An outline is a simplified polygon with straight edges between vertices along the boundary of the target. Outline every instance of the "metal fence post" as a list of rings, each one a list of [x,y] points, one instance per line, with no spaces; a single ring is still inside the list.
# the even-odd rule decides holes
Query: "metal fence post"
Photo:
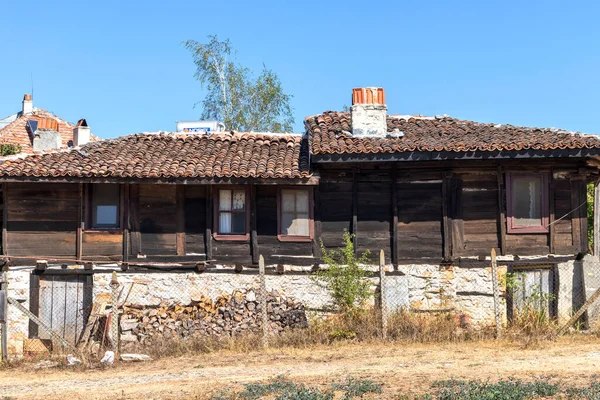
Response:
[[[117,355],[119,351],[120,334],[119,336],[119,321],[118,302],[118,298],[119,294],[118,291],[119,285],[117,277],[117,273],[113,270],[112,277],[110,284],[111,290],[112,303],[111,310],[111,324],[110,328],[113,350]]]
[[[260,296],[262,319],[262,332],[263,346],[268,346],[268,335],[269,331],[268,326],[269,320],[267,310],[267,296],[265,270],[265,266],[264,257],[260,254],[259,261],[259,268]]]
[[[388,321],[387,322],[388,314],[386,287],[385,262],[384,250],[380,250],[379,264],[380,282],[380,298],[381,316],[381,320],[382,338],[386,339],[387,335],[387,331]]]
[[[0,302],[1,304],[2,310],[0,310],[2,314],[2,320],[0,325],[1,333],[1,346],[0,350],[2,355],[2,361],[7,363],[8,359],[8,328],[7,330],[8,322],[7,324],[8,316],[8,307],[7,303],[8,299],[8,282],[7,273],[3,270],[0,280],[0,289],[4,294],[4,299]]]
[[[495,327],[495,332],[496,338],[499,338],[501,334],[501,322],[500,305],[500,301],[498,281],[498,271],[496,257],[496,252],[494,248],[492,248],[491,253],[491,269],[492,277],[493,295],[494,301]]]

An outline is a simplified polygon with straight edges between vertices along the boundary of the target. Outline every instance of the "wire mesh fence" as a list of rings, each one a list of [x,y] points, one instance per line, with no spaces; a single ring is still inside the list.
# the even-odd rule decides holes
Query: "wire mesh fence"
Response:
[[[78,352],[100,357],[108,350],[118,352],[135,352],[161,341],[180,340],[196,337],[235,337],[249,334],[261,336],[265,347],[273,335],[289,330],[307,328],[313,319],[322,319],[334,312],[329,292],[312,279],[310,270],[284,270],[273,267],[265,269],[261,261],[261,267],[238,270],[232,267],[204,271],[157,271],[115,273],[108,270],[79,270],[49,269],[43,272],[9,272],[7,278],[6,353],[21,356],[36,357],[58,353]],[[370,284],[374,294],[372,303],[366,305],[381,337],[394,336],[389,319],[400,313],[423,315],[446,315],[461,329],[497,328],[496,334],[524,316],[571,329],[593,329],[600,314],[600,308],[595,300],[600,283],[600,262],[593,260],[540,264],[497,261],[470,266],[438,265],[408,265],[395,267],[384,263],[383,258],[379,267],[371,268]]]

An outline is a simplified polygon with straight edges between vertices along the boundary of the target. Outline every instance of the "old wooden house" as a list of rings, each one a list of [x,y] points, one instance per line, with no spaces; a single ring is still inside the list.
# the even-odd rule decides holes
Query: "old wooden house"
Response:
[[[138,266],[211,264],[254,266],[262,253],[268,265],[309,267],[320,262],[320,240],[328,248],[339,247],[344,229],[354,234],[357,252],[384,250],[387,262],[400,272],[404,266],[428,268],[478,268],[490,264],[482,259],[494,248],[509,266],[538,265],[547,272],[542,279],[550,291],[556,264],[573,262],[579,254],[588,252],[588,238],[586,185],[598,178],[600,138],[560,130],[477,123],[444,116],[429,117],[388,114],[382,88],[354,89],[351,112],[329,112],[305,118],[305,135],[224,132],[183,134],[179,133],[140,134],[87,144],[66,150],[8,158],[0,164],[3,206],[2,252],[9,265],[34,265],[40,258],[56,263],[115,262],[132,271]]]

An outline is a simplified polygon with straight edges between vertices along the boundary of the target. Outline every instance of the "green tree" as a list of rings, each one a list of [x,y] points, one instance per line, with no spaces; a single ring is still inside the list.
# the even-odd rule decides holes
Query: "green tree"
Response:
[[[184,42],[185,47],[191,52],[196,68],[195,78],[199,80],[203,88],[208,92],[202,103],[203,110],[201,115],[202,119],[222,121],[228,130],[247,131],[291,132],[294,121],[290,101],[292,96],[283,91],[281,82],[276,73],[264,66],[260,74],[255,78],[249,69],[240,65],[236,60],[236,53],[228,39],[220,41],[216,35],[208,35],[208,43],[203,43],[193,40],[188,40]]]
[[[339,249],[327,250],[321,240],[322,258],[323,262],[327,265],[327,269],[320,270],[311,275],[311,279],[326,289],[329,293],[337,309],[345,314],[352,315],[359,311],[368,299],[374,295],[371,289],[371,284],[368,279],[369,273],[363,266],[369,263],[368,255],[370,254],[368,250],[358,257],[355,254],[353,240],[353,235],[344,230],[343,237],[344,246]]]

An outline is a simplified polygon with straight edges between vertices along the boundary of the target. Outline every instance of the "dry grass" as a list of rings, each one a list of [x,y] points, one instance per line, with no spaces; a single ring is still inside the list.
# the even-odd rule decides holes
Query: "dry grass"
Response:
[[[541,342],[552,340],[556,339],[559,326],[556,321],[551,318],[544,312],[539,311],[537,308],[528,306],[523,309],[514,315],[505,332],[506,337],[514,341],[522,343],[525,348],[534,347],[539,346]]]
[[[291,348],[308,349],[318,346],[358,342],[369,343],[382,342],[381,320],[377,312],[371,310],[363,313],[347,315],[332,315],[325,318],[311,318],[308,328],[287,330],[278,335],[270,336],[268,340],[269,347],[275,349]],[[493,338],[493,329],[469,329],[461,328],[457,317],[451,313],[413,313],[406,311],[399,311],[388,318],[387,342],[419,343],[437,343],[471,341]],[[143,352],[154,358],[200,354],[206,354],[221,351],[245,353],[262,347],[262,336],[256,332],[243,335],[218,337],[199,336],[173,340],[154,340],[151,345],[147,345],[131,350]]]

